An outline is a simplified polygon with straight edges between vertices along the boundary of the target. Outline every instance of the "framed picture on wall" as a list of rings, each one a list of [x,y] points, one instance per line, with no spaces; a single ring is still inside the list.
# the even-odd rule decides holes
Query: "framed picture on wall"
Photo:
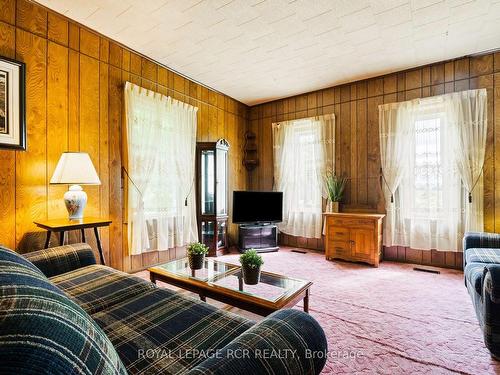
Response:
[[[26,150],[26,125],[25,92],[25,81],[26,69],[24,63],[3,57],[0,57],[0,149]]]

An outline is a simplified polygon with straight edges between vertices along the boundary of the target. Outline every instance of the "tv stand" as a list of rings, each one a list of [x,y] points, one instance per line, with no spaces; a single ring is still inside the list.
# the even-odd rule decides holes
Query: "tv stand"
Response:
[[[271,252],[279,250],[278,243],[278,229],[276,224],[243,224],[239,226],[239,239],[238,243],[239,251],[243,253],[252,248],[260,252]]]

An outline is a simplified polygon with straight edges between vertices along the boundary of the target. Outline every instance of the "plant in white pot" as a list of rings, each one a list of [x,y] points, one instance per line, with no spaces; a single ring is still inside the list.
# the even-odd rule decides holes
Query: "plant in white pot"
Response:
[[[327,212],[339,212],[339,203],[342,199],[347,181],[347,177],[341,177],[337,176],[332,172],[326,174],[325,181],[328,197]]]
[[[187,251],[189,265],[192,270],[195,270],[203,268],[205,257],[209,250],[208,246],[198,242],[188,244]]]
[[[261,267],[264,263],[262,256],[259,255],[255,249],[250,249],[240,256],[240,260],[243,278],[245,284],[252,285],[258,284],[259,280],[260,282]]]

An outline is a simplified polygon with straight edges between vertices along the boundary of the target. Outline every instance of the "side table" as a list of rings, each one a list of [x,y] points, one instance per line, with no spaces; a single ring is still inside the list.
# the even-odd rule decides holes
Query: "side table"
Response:
[[[34,224],[38,227],[47,230],[47,233],[44,248],[48,248],[52,232],[59,233],[59,241],[61,246],[64,244],[67,231],[76,230],[81,230],[82,241],[86,242],[85,232],[84,229],[89,228],[93,228],[99,253],[101,264],[105,265],[105,261],[98,230],[99,227],[106,227],[110,225],[112,221],[104,218],[86,217],[78,220],[70,220],[66,218],[62,219],[56,219],[40,221],[35,221]]]

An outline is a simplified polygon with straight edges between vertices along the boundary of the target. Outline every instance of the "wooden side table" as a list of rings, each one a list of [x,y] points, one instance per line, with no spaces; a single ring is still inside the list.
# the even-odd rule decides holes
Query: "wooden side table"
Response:
[[[59,233],[59,239],[61,247],[64,244],[67,231],[76,230],[80,230],[82,235],[82,241],[86,242],[85,232],[84,229],[89,228],[93,228],[99,253],[101,264],[105,265],[105,261],[98,230],[99,227],[106,227],[110,225],[112,221],[108,219],[91,217],[86,217],[79,220],[70,220],[66,218],[41,221],[35,221],[34,224],[43,229],[47,230],[47,233],[44,248],[48,248],[52,232]]]

